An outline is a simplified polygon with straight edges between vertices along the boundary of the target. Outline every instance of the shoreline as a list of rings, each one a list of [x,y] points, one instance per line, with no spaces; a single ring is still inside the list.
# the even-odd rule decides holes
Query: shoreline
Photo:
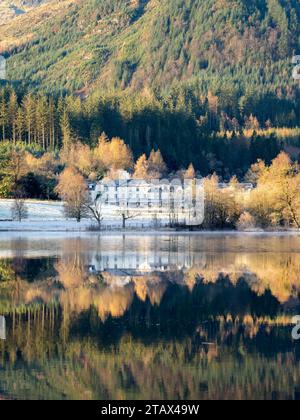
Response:
[[[63,234],[67,235],[71,234],[100,235],[104,236],[121,235],[179,235],[184,236],[199,235],[234,235],[255,236],[270,235],[295,236],[300,235],[300,229],[264,229],[255,228],[238,231],[233,229],[215,230],[196,230],[169,228],[166,223],[162,223],[160,227],[154,227],[151,220],[143,219],[134,222],[129,220],[126,229],[123,229],[119,218],[113,217],[107,218],[103,224],[103,228],[99,231],[94,221],[90,219],[84,219],[79,223],[71,219],[65,219],[63,213],[63,203],[59,201],[33,200],[26,200],[29,207],[29,218],[18,222],[10,219],[9,206],[13,200],[7,199],[0,199],[0,235],[14,233],[19,235],[33,233]]]
[[[122,235],[131,236],[162,236],[166,235],[173,236],[300,236],[300,230],[270,230],[266,231],[260,230],[247,231],[227,230],[200,230],[196,231],[167,229],[139,229],[141,228],[133,229],[110,229],[106,230],[104,229],[100,231],[86,229],[88,228],[81,227],[77,229],[68,228],[64,228],[53,229],[45,227],[43,228],[29,228],[25,229],[7,228],[2,228],[0,223],[0,236],[7,234],[15,234],[22,235],[46,233],[52,235],[58,234],[61,235],[74,235],[97,236],[118,236]]]

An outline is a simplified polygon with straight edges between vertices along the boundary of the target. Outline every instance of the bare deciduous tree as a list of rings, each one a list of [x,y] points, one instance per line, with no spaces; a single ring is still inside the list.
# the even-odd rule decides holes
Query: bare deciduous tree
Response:
[[[100,232],[102,223],[104,217],[103,216],[104,195],[103,194],[99,192],[95,198],[91,198],[87,201],[86,206],[87,211],[90,216],[97,222],[99,230]]]
[[[21,221],[28,218],[28,209],[24,198],[20,197],[16,197],[12,206],[11,211],[13,220],[16,220],[21,223]]]
[[[140,213],[137,211],[133,209],[125,208],[121,208],[118,210],[118,214],[121,216],[122,220],[122,228],[125,229],[126,229],[126,222],[129,220],[139,217]]]

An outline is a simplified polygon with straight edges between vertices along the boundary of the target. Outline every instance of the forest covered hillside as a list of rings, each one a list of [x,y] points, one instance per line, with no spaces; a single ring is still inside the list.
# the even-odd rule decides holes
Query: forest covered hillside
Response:
[[[153,88],[168,88],[176,83],[193,83],[203,92],[225,86],[244,91],[249,90],[270,91],[293,96],[296,86],[291,77],[291,57],[298,51],[300,8],[299,0],[88,0],[61,1],[43,5],[1,27],[0,35],[0,51],[8,57],[9,75],[11,79],[21,81],[32,86],[41,86],[48,91],[74,91],[98,86],[116,89],[130,88],[137,92],[147,86]]]
[[[29,12],[45,3],[50,2],[54,0],[1,0],[0,5],[0,25],[11,22],[15,18]]]
[[[261,158],[268,164],[284,149],[295,159],[300,158],[300,98],[299,81],[294,80],[292,58],[296,54],[300,54],[300,5],[298,0],[54,0],[39,4],[27,3],[27,12],[1,25],[0,36],[0,53],[7,58],[7,80],[0,89],[0,141],[40,148],[43,152],[69,148],[78,141],[93,148],[103,132],[110,138],[119,137],[130,147],[136,160],[145,153],[148,157],[153,150],[160,150],[170,170],[186,169],[190,163],[204,175],[215,172],[223,179],[229,179],[233,175],[243,178],[252,164]]]

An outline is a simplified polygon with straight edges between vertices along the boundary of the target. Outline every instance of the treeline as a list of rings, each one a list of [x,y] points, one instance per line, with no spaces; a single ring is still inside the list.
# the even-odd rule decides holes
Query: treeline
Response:
[[[103,133],[94,148],[79,142],[63,147],[60,152],[38,152],[25,146],[20,143],[14,146],[7,142],[0,145],[0,198],[15,198],[20,221],[24,207],[24,200],[28,198],[51,199],[59,199],[64,200],[67,218],[74,218],[79,222],[86,217],[88,212],[101,228],[103,220],[102,202],[97,197],[92,202],[88,190],[87,180],[96,182],[104,178],[118,179],[120,170],[128,170],[135,179],[160,179],[167,176],[171,178],[192,179],[202,175],[196,171],[192,163],[187,168],[177,171],[170,171],[160,150],[152,150],[149,155],[143,154],[136,160],[129,146],[120,138],[110,139]],[[222,184],[222,179],[215,173],[204,178],[205,200],[205,218],[202,229],[231,229],[250,230],[257,229],[300,228],[300,165],[289,157],[285,152],[281,152],[270,164],[260,159],[250,166],[243,179],[248,184],[246,188],[234,175],[227,185]],[[131,214],[119,213],[124,219],[124,228],[127,219],[131,218]]]
[[[268,165],[260,160],[248,170],[245,179],[249,184],[242,184],[234,176],[227,185],[221,184],[219,177],[215,174],[204,179],[205,203],[204,221],[200,227],[207,230],[220,229],[254,230],[259,229],[288,229],[293,228],[300,229],[300,167],[298,163],[294,163],[286,153],[282,152]],[[65,202],[66,214],[80,222],[82,218],[86,217],[85,208],[92,210],[93,217],[98,223],[99,230],[105,224],[101,198],[96,198],[94,202],[89,202],[86,183],[78,164],[70,163],[60,176],[57,191],[61,199]],[[139,178],[142,170],[143,178],[147,178],[147,174],[155,174],[155,178],[161,178],[166,168],[160,152],[153,151],[148,160],[143,156],[136,162],[134,176]],[[110,159],[106,153],[106,148],[110,150],[113,144],[100,139],[99,144],[95,152],[100,158],[101,152],[105,152],[104,159]],[[123,219],[123,228],[126,229],[126,220],[136,217],[134,210],[120,208],[120,215]],[[192,164],[185,172],[176,174],[176,176],[192,180],[196,176]],[[118,160],[118,169],[121,164],[128,167],[131,152],[127,149],[122,151],[122,162]],[[177,226],[183,228],[188,227],[188,220],[182,225]],[[146,171],[144,176],[144,168],[151,168],[151,172]],[[170,226],[175,226],[170,220]]]
[[[59,193],[57,187],[58,182],[63,174],[67,172],[66,182],[67,195],[73,191],[77,194],[80,188],[85,198],[87,190],[87,181],[97,182],[106,177],[119,179],[119,171],[128,170],[135,179],[159,179],[169,175],[169,171],[160,150],[152,150],[148,157],[145,153],[135,161],[131,149],[119,138],[110,139],[103,133],[100,137],[96,146],[92,147],[78,142],[64,147],[58,152],[47,152],[38,150],[21,143],[12,144],[8,142],[0,143],[0,198],[14,198],[57,199]],[[178,171],[175,176],[192,179],[196,177],[196,173],[192,164],[186,170]],[[69,181],[73,176],[75,181]],[[79,178],[80,183],[76,182]]]
[[[54,150],[60,147],[64,126],[64,114],[65,108],[63,100],[56,101],[52,98],[41,95],[36,95],[28,94],[20,97],[13,89],[3,89],[0,93],[0,122],[1,132],[0,136],[3,142],[8,140],[14,144],[21,142],[29,146],[36,146],[44,151],[49,149]]]
[[[84,99],[77,96],[66,96],[57,98],[40,94],[19,94],[11,88],[3,88],[0,92],[0,141],[7,141],[12,144],[21,143],[32,149],[43,151],[58,151],[63,148],[69,148],[79,141],[91,147],[96,147],[100,134],[105,132],[109,138],[120,137],[131,149],[136,160],[145,153],[149,155],[154,150],[160,149],[170,171],[186,168],[190,163],[204,176],[216,172],[223,180],[229,180],[231,176],[236,175],[240,178],[244,176],[250,165],[261,159],[269,164],[287,144],[289,133],[293,138],[293,146],[299,146],[298,130],[294,128],[286,129],[286,137],[276,135],[277,129],[272,128],[277,119],[271,120],[268,115],[262,116],[258,104],[253,104],[253,112],[256,108],[256,114],[251,114],[251,107],[246,105],[234,116],[234,109],[225,104],[226,95],[217,96],[210,93],[205,97],[199,96],[195,90],[175,90],[166,97],[149,91],[138,95],[103,95],[97,92]],[[231,99],[233,105],[236,99]]]
[[[277,229],[295,228],[300,229],[300,167],[298,163],[294,163],[286,153],[282,152],[272,161],[271,165],[266,165],[264,161],[259,161],[250,168],[246,175],[245,180],[252,184],[254,188],[249,190],[239,183],[234,176],[226,188],[219,188],[219,178],[215,175],[209,177],[204,180],[205,195],[205,218],[203,227],[207,229],[218,229],[235,228],[239,230],[270,229]]]

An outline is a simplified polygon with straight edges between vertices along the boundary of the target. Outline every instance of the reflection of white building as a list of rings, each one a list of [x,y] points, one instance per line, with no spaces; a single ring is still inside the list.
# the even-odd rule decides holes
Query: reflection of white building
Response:
[[[104,213],[132,212],[138,218],[163,220],[175,223],[184,223],[190,225],[199,225],[203,222],[204,206],[203,182],[199,180],[150,180],[133,179],[128,176],[124,176],[117,180],[104,180],[90,187],[91,194],[94,199],[97,197],[102,201]]]
[[[204,266],[206,259],[204,254],[197,252],[180,252],[160,251],[159,253],[135,251],[117,252],[114,253],[101,251],[101,254],[94,255],[90,260],[89,271],[92,272],[118,272],[125,276],[129,275],[133,276],[156,272],[166,272],[182,270],[184,271],[196,266]]]

